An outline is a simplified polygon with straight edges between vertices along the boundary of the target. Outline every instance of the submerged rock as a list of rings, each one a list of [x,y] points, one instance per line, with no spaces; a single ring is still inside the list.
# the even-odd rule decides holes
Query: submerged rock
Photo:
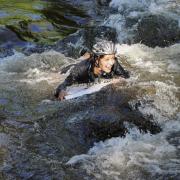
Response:
[[[180,29],[178,25],[178,21],[171,18],[166,17],[161,15],[150,15],[143,17],[139,22],[137,28],[137,33],[135,39],[135,41],[136,43],[140,42],[148,46],[153,47],[158,46],[163,47],[171,45],[180,41]]]
[[[160,128],[156,122],[154,122],[152,117],[145,117],[139,112],[137,108],[133,108],[129,103],[130,100],[136,99],[136,96],[141,96],[146,91],[146,95],[150,89],[154,89],[154,87],[139,87],[135,88],[121,87],[118,85],[111,85],[94,94],[84,96],[80,98],[59,102],[50,102],[45,104],[41,104],[38,109],[42,112],[43,116],[40,118],[33,121],[25,122],[26,121],[20,122],[13,120],[7,121],[2,124],[5,129],[14,129],[14,134],[19,132],[14,141],[15,141],[18,148],[11,149],[11,155],[3,170],[3,171],[8,177],[12,175],[15,177],[28,178],[43,179],[44,177],[48,177],[57,179],[61,178],[78,179],[84,175],[88,176],[85,172],[75,168],[67,167],[65,164],[72,156],[86,153],[90,147],[92,147],[93,143],[113,137],[121,136],[125,136],[129,129],[130,128],[135,126],[143,132],[149,132],[153,134],[160,132]],[[54,109],[52,114],[50,110]],[[8,167],[8,163],[12,165]],[[149,93],[151,94],[153,90]]]

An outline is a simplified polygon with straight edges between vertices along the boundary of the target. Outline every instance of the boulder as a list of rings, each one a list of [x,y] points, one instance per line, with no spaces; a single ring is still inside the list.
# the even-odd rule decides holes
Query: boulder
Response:
[[[64,153],[68,153],[73,155],[79,151],[83,152],[93,145],[93,143],[113,137],[121,136],[125,136],[129,129],[129,127],[133,127],[136,126],[140,131],[145,133],[149,132],[153,134],[159,133],[161,130],[160,126],[155,122],[151,116],[146,117],[138,110],[138,106],[142,106],[140,102],[138,102],[132,106],[128,103],[139,95],[140,97],[144,93],[148,94],[149,90],[151,95],[154,87],[144,87],[122,88],[118,85],[110,85],[104,88],[100,91],[94,94],[86,95],[76,99],[68,100],[58,103],[58,111],[51,115],[46,115],[45,119],[41,119],[37,121],[39,129],[40,129],[42,134],[48,135],[50,142],[53,138],[66,148],[70,148],[69,145],[74,147],[73,151],[68,151],[64,149]],[[47,137],[43,140],[48,141]],[[60,137],[59,141],[56,137]]]
[[[180,41],[180,29],[178,25],[178,21],[171,18],[160,15],[150,15],[143,17],[139,22],[137,28],[137,33],[135,37],[135,42],[138,43],[140,42],[148,46],[153,47],[158,46],[163,47],[171,45]]]
[[[150,89],[154,89],[154,87],[122,87],[117,84],[108,86],[96,93],[80,97],[80,98],[58,102],[53,101],[48,103],[44,103],[40,104],[37,110],[42,113],[42,117],[35,119],[32,121],[21,121],[13,119],[7,120],[1,123],[4,130],[9,131],[14,135],[10,140],[14,142],[10,150],[10,155],[7,163],[4,164],[3,173],[9,177],[11,175],[14,177],[21,177],[21,179],[44,179],[44,177],[49,177],[46,179],[65,179],[79,179],[88,175],[87,173],[79,169],[68,167],[65,164],[72,156],[86,153],[89,149],[96,142],[119,136],[125,136],[130,128],[136,126],[142,133],[149,132],[153,134],[160,132],[161,129],[158,124],[154,122],[153,117],[144,117],[138,110],[137,106],[141,106],[141,104],[130,105],[129,102],[135,98],[141,96]],[[13,178],[5,178],[9,180]]]
[[[97,27],[90,27],[79,31],[63,39],[56,43],[55,47],[53,49],[62,53],[68,56],[76,58],[80,56],[80,52],[84,49],[85,50],[91,51],[92,48],[95,43],[96,43],[97,39],[98,38],[107,40],[115,42],[116,40],[116,33],[115,29],[108,27],[103,26],[99,26]]]
[[[66,56],[76,58],[80,57],[83,50],[87,51],[91,51],[93,45],[96,43],[97,39],[98,38],[107,40],[115,42],[116,40],[116,33],[115,29],[109,27],[101,26],[97,26],[99,27],[92,26],[94,27],[90,27],[83,29],[82,29],[68,36],[63,39],[58,41],[55,45],[37,45],[33,47],[26,47],[23,49],[23,53],[27,55],[31,55],[33,53],[41,53],[47,50],[53,49],[54,50],[62,53]]]

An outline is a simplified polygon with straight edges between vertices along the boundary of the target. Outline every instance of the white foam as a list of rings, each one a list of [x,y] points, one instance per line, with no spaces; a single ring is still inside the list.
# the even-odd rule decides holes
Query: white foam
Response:
[[[149,1],[145,0],[139,0],[141,1],[135,0],[128,1],[124,0],[112,0],[110,4],[110,7],[115,8],[115,9],[118,8],[118,11],[121,12],[122,12],[128,9],[134,10],[135,9],[139,9],[139,10],[147,8],[149,4]]]
[[[69,58],[67,58],[63,55],[62,54],[52,50],[39,54],[33,54],[30,56],[25,56],[20,53],[15,53],[15,55],[5,58],[3,58],[0,68],[8,72],[13,72],[20,73],[28,71],[30,69],[37,68],[42,70],[57,71],[57,68],[60,69],[60,67],[64,65],[67,61],[67,63],[71,61],[71,59]]]
[[[179,108],[179,100],[176,96],[176,92],[177,94],[179,85],[178,82],[174,81],[174,75],[179,76],[180,71],[178,71],[178,67],[179,61],[179,54],[180,44],[176,44],[172,46],[165,48],[150,48],[140,44],[131,45],[127,45],[123,44],[124,45],[116,44],[118,54],[126,56],[129,63],[133,67],[132,69],[135,73],[134,77],[139,77],[133,82],[138,84],[139,86],[150,85],[155,87],[156,93],[154,96],[153,94],[151,98],[154,101],[153,106],[154,107],[142,108],[141,111],[146,114],[147,113],[152,114],[158,122],[163,122],[169,119],[167,118],[176,114]],[[146,73],[151,73],[146,76]],[[141,78],[143,80],[141,83]],[[141,74],[144,73],[144,76]]]
[[[152,103],[150,104],[146,104],[142,106],[139,107],[139,110],[142,114],[147,115],[153,115],[153,118],[160,124],[161,124],[170,120],[169,119],[173,118],[178,113],[179,107],[179,100],[176,96],[177,91],[178,93],[178,89],[175,85],[171,84],[167,84],[159,81],[153,81],[149,82],[141,82],[137,85],[142,86],[147,86],[145,85],[154,86],[156,93],[148,96],[149,95],[147,95],[141,100],[139,100],[143,102],[152,101]],[[132,104],[135,102],[131,102]]]
[[[169,73],[176,72],[176,73],[180,72],[180,66],[179,62],[169,62],[169,64],[167,68],[167,69]]]
[[[177,158],[176,153],[177,149],[166,140],[166,137],[168,133],[179,131],[180,127],[180,123],[175,122],[177,121],[173,121],[167,125],[168,131],[161,132],[157,135],[153,135],[147,134],[142,135],[136,128],[130,130],[130,133],[124,138],[112,138],[103,142],[96,143],[93,148],[88,151],[87,155],[82,155],[73,157],[66,163],[72,165],[77,163],[81,163],[81,167],[87,171],[91,176],[92,174],[96,177],[105,178],[121,179],[134,178],[145,178],[148,174],[142,172],[147,172],[151,179],[157,175],[164,175],[169,173],[175,175],[178,171],[178,165],[180,162]],[[169,168],[173,166],[173,169]]]
[[[124,44],[120,45],[121,44],[116,44],[117,54],[126,56],[127,57],[130,64],[141,69],[142,70],[153,73],[158,73],[165,74],[169,69],[169,71],[173,69],[178,73],[180,71],[177,71],[179,67],[178,68],[179,60],[179,54],[180,44],[176,44],[166,48],[158,48],[160,47],[154,48],[150,48],[144,45],[140,44],[128,45]],[[174,66],[177,64],[177,67]]]

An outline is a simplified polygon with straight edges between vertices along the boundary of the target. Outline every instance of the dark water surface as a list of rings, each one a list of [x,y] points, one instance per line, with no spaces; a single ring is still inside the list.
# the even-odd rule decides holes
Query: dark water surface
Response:
[[[57,1],[48,0],[50,1],[39,0],[35,1],[31,0],[25,0],[21,1],[13,0],[12,1],[0,0],[0,46],[23,46],[27,45],[30,41],[29,45],[34,42],[44,44],[51,44],[64,37],[74,32],[78,29],[86,26],[89,18],[87,14],[83,11],[81,7],[76,8],[69,4],[65,1]]]

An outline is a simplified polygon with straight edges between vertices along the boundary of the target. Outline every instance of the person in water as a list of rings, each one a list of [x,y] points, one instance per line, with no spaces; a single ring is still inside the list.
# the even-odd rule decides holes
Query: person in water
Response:
[[[114,43],[110,41],[105,41],[107,42],[99,42],[93,46],[92,53],[86,53],[84,57],[88,57],[86,58],[79,63],[75,64],[75,65],[70,71],[70,73],[63,83],[58,86],[55,91],[55,97],[59,100],[63,100],[67,94],[66,91],[66,87],[76,83],[80,84],[81,83],[88,83],[95,82],[101,78],[104,78],[109,79],[114,77],[115,76],[119,76],[125,78],[129,78],[129,72],[123,69],[123,68],[119,63],[116,57],[116,52],[115,45]]]

